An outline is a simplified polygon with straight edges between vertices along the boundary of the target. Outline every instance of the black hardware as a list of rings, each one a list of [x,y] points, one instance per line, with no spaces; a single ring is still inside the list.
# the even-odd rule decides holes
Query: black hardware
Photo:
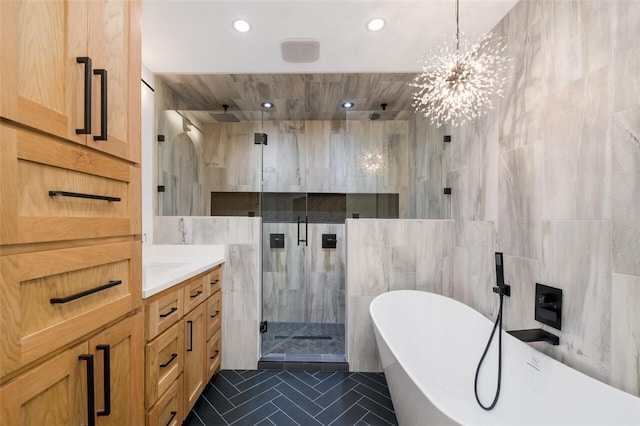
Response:
[[[121,284],[122,283],[121,279],[116,281],[111,281],[103,285],[68,296],[63,298],[50,298],[50,304],[62,304],[70,302],[75,300],[104,290]]]
[[[168,366],[177,358],[178,354],[176,353],[172,353],[168,361],[163,364],[160,364],[159,367],[161,368],[165,368]]]
[[[254,133],[254,144],[261,145],[267,145],[268,143],[268,137],[266,133]]]
[[[301,242],[305,242],[306,244],[306,238],[305,240],[301,240],[300,237],[300,225],[301,221],[300,220],[300,216],[298,216],[297,219],[297,245],[299,246]]]
[[[172,314],[173,313],[179,309],[176,307],[172,307],[169,311],[163,314],[159,314],[160,318],[165,318]]]
[[[97,415],[100,416],[109,416],[111,411],[110,377],[110,345],[97,345],[96,350],[104,352],[103,363],[103,378],[104,400],[104,409],[98,410]]]
[[[560,289],[536,283],[536,296],[534,312],[534,318],[538,321],[560,330],[561,330],[562,297],[562,290]]]
[[[202,294],[204,292],[200,290],[199,289],[196,293],[192,294],[190,294],[190,298],[192,299],[196,298]]]
[[[549,343],[553,345],[559,345],[559,337],[542,329],[527,329],[523,330],[506,331],[507,333],[517,338],[522,341],[527,342],[533,342],[544,341]]]
[[[165,186],[163,185],[159,185],[157,188],[158,192],[165,192]]]
[[[168,426],[170,425],[177,414],[177,411],[171,411],[170,413],[171,415],[168,421],[166,426]]]
[[[268,322],[266,321],[261,321],[259,327],[259,332],[262,333],[266,333],[268,329]]]
[[[219,350],[216,350],[214,354],[211,357],[210,355],[210,359],[212,359],[212,360],[216,358],[218,356],[219,352]]]
[[[495,256],[496,278],[497,286],[493,288],[493,292],[509,297],[510,297],[510,285],[505,284],[504,278],[503,259],[503,253],[499,252],[495,252]]]
[[[190,338],[189,347],[187,350],[187,352],[189,352],[193,351],[193,321],[187,321],[190,330],[189,334]]]
[[[120,202],[121,198],[117,197],[89,194],[61,191],[55,190],[57,191],[49,191],[48,194],[50,196],[60,196],[69,197],[90,199],[107,201],[110,202]]]
[[[446,143],[451,142],[451,135],[444,135],[443,139],[443,143],[444,142]]]
[[[165,135],[157,135],[157,142],[164,142],[165,140]]]
[[[285,238],[283,233],[274,233],[270,234],[270,247],[271,249],[278,248],[285,248]]]
[[[107,97],[107,71],[104,69],[97,69],[92,72],[96,75],[100,75],[101,79],[101,112],[100,116],[101,118],[100,135],[92,137],[96,141],[107,141],[107,110],[108,106]]]
[[[248,217],[255,217],[255,212],[253,211],[248,211]]]
[[[92,61],[90,57],[77,57],[77,63],[81,63],[85,64],[84,83],[84,127],[81,129],[76,129],[76,134],[91,134],[91,124],[92,92],[92,83],[91,79],[92,71]]]
[[[211,285],[214,285],[218,283],[219,281],[219,279],[217,279],[213,281],[209,284]]]
[[[87,376],[87,404],[88,422],[87,426],[95,426],[95,405],[94,382],[94,358],[92,354],[79,354],[79,360],[87,362],[86,370]]]
[[[337,248],[337,241],[336,234],[322,234],[322,248],[325,249],[333,249]]]
[[[452,193],[452,189],[448,187],[446,187],[445,189],[444,187],[443,194],[447,195],[451,195]]]
[[[221,311],[215,311],[213,315],[211,315],[211,318],[213,318],[217,317],[220,312]]]
[[[359,213],[352,213],[352,218],[357,219],[359,219],[360,215]]]
[[[147,82],[143,79],[141,79],[141,82],[146,86],[153,92],[155,92],[155,89]]]

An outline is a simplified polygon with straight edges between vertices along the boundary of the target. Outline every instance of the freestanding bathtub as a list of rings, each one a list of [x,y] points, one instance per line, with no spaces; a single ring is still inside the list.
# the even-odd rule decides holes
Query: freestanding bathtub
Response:
[[[470,307],[447,297],[420,291],[403,290],[385,293],[375,298],[370,306],[377,345],[399,424],[404,425],[543,425],[640,425],[640,399],[596,380],[549,357],[506,333],[503,334],[502,388],[500,398],[494,410],[487,412],[479,407],[474,397],[474,380],[475,370],[493,325],[491,321]],[[497,335],[482,368],[479,380],[479,395],[485,406],[492,402],[495,390],[497,373]]]

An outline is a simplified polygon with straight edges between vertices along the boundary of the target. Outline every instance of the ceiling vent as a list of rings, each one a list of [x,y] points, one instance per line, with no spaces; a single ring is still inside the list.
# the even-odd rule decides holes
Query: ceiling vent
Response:
[[[292,63],[309,63],[317,61],[319,58],[319,42],[314,40],[304,39],[289,39],[282,41],[281,46],[282,54],[284,61]]]

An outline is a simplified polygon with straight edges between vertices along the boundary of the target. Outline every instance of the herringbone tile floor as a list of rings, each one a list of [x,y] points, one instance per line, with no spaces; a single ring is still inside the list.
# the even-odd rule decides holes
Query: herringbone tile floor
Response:
[[[380,373],[341,373],[259,370],[224,370],[215,375],[183,424],[187,426],[241,425],[280,426],[296,425],[309,426],[329,425],[333,426],[398,425],[384,375]]]

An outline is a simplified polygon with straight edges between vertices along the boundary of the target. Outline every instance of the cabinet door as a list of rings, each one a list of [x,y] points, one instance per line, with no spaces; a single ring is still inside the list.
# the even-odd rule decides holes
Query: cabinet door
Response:
[[[64,352],[51,360],[36,367],[0,388],[0,413],[2,413],[2,424],[11,425],[40,425],[61,426],[87,424],[88,420],[87,408],[91,397],[87,392],[87,360],[80,359],[81,355],[89,355],[86,343]]]
[[[206,366],[206,362],[205,358],[206,354],[206,304],[201,304],[186,315],[183,320],[184,326],[184,343],[185,349],[184,368],[184,386],[185,404],[184,413],[188,413],[191,409],[200,395],[206,383],[205,372]]]
[[[141,72],[140,1],[106,0],[89,2],[89,39],[88,50],[94,58],[94,70],[106,70],[106,76],[97,76],[93,82],[93,137],[87,138],[87,144],[92,147],[135,162],[140,162],[140,84]],[[106,98],[103,93],[103,84],[106,84]]]
[[[95,394],[96,424],[100,426],[111,425],[115,426],[144,424],[143,395],[143,377],[142,328],[141,313],[122,320],[89,340],[89,349],[94,353],[95,363]]]
[[[87,5],[91,2],[67,1],[0,1],[0,76],[0,116],[79,143],[85,143],[85,134],[77,134],[76,129],[84,129],[85,65],[77,61],[77,57],[87,57]]]

